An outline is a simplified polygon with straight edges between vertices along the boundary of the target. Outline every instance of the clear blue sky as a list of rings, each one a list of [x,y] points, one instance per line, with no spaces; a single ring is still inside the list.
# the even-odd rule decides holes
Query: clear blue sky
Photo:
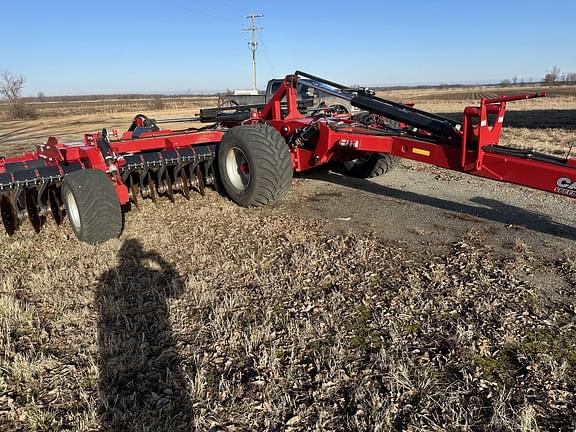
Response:
[[[264,30],[259,36],[258,82],[261,89],[267,80],[299,69],[345,83],[371,86],[397,84],[497,81],[514,77],[539,79],[555,65],[563,72],[576,72],[576,1],[492,1],[368,1],[236,0],[190,1],[178,0],[100,1],[65,0],[47,1],[5,0],[1,6],[0,47],[0,67],[27,77],[25,94],[34,95],[41,90],[45,95],[141,92],[217,91],[225,89],[249,88],[251,84],[251,65],[247,34],[240,32],[248,23],[244,16],[254,11],[266,15],[259,21]]]

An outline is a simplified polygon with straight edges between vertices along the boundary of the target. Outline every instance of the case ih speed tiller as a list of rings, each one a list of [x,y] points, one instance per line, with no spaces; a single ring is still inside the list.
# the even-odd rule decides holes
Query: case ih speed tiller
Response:
[[[565,159],[534,152],[500,146],[499,141],[507,102],[544,96],[537,93],[481,99],[479,106],[467,107],[460,122],[377,97],[370,90],[351,88],[298,71],[286,77],[276,93],[266,105],[201,110],[198,118],[167,119],[163,122],[183,122],[197,120],[213,124],[200,129],[166,130],[158,125],[162,123],[138,114],[129,130],[120,137],[105,130],[96,134],[86,134],[82,143],[61,144],[52,136],[35,151],[18,157],[0,158],[0,200],[2,220],[8,235],[13,234],[25,218],[29,219],[36,231],[40,231],[50,213],[58,225],[66,214],[78,239],[90,243],[98,243],[120,235],[123,223],[122,211],[131,203],[137,206],[141,197],[157,200],[160,195],[174,201],[176,192],[189,199],[193,189],[203,195],[206,184],[221,187],[234,202],[246,207],[266,205],[283,197],[287,191],[294,171],[303,172],[330,162],[340,162],[352,176],[373,177],[391,170],[401,157],[490,179],[513,183],[573,197],[576,197],[576,158]],[[363,112],[352,115],[336,105],[306,109],[306,100],[297,100],[297,82],[317,91],[338,97]]]

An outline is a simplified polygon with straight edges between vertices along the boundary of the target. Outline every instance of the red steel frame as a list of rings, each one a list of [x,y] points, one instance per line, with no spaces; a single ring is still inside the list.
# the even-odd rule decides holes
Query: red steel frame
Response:
[[[58,167],[62,175],[64,174],[62,163],[79,163],[84,168],[98,169],[108,173],[115,187],[120,204],[125,204],[129,202],[129,192],[118,173],[117,168],[121,168],[125,163],[122,156],[147,151],[177,150],[181,148],[197,145],[217,143],[221,141],[224,132],[212,130],[204,131],[182,131],[161,130],[153,132],[145,132],[137,139],[132,139],[132,132],[124,133],[121,140],[114,140],[110,142],[110,146],[116,157],[115,166],[111,167],[107,166],[105,159],[96,143],[101,138],[99,134],[85,134],[83,142],[67,144],[59,143],[56,137],[50,137],[46,144],[38,144],[36,152],[28,153],[15,157],[0,159],[0,174],[6,171],[4,167],[5,163],[26,162],[38,159],[44,159],[48,165]],[[117,135],[117,131],[112,131],[112,135]]]
[[[479,107],[467,107],[464,112],[464,120],[461,135],[461,145],[449,144],[440,144],[426,141],[426,134],[422,134],[422,139],[400,136],[382,136],[366,134],[354,127],[334,129],[324,119],[317,122],[318,131],[313,148],[294,146],[290,149],[295,171],[302,172],[336,159],[350,159],[351,152],[375,152],[392,154],[400,157],[417,161],[494,180],[512,183],[576,198],[576,158],[567,158],[564,163],[535,160],[494,151],[490,148],[498,145],[507,102],[535,97],[540,95],[530,94],[519,96],[507,96],[491,99],[482,99]],[[309,126],[313,120],[303,115],[298,111],[295,84],[297,77],[288,75],[278,91],[262,111],[252,114],[252,122],[266,121],[272,125],[284,136],[288,138],[295,132]],[[284,100],[288,107],[283,112],[280,103]],[[489,113],[496,119],[489,121]]]
[[[423,132],[420,137],[369,135],[365,129],[356,128],[351,120],[341,119],[344,127],[332,128],[327,119],[315,120],[302,114],[298,110],[296,89],[297,75],[288,75],[277,92],[262,110],[251,112],[247,125],[265,121],[279,131],[289,142],[292,135],[315,122],[318,132],[312,140],[312,146],[291,145],[290,150],[294,170],[300,173],[334,160],[352,159],[368,152],[388,153],[401,157],[485,178],[522,185],[576,198],[576,158],[570,158],[560,162],[536,160],[490,150],[498,145],[507,102],[536,96],[503,97],[492,99],[482,99],[479,107],[469,107],[465,109],[463,126],[461,132],[461,144],[438,144],[425,139],[429,135]],[[45,144],[37,145],[37,151],[16,157],[0,159],[0,173],[6,172],[5,163],[28,162],[38,159],[44,159],[48,165],[58,167],[63,176],[62,163],[79,163],[84,168],[94,168],[107,172],[115,186],[120,204],[129,202],[129,193],[118,173],[124,162],[121,156],[151,150],[176,150],[182,147],[220,143],[225,132],[218,130],[195,131],[191,130],[177,131],[162,130],[154,132],[146,132],[134,139],[131,132],[124,133],[120,140],[111,140],[110,145],[116,159],[115,166],[108,166],[97,144],[100,134],[86,134],[82,143],[62,144],[51,136]],[[489,114],[497,119],[489,122]]]

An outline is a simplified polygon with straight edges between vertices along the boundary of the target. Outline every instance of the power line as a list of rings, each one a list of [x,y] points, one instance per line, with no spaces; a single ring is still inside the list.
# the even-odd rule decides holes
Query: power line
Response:
[[[171,7],[189,12],[195,15],[199,14],[219,21],[223,18],[222,17],[221,15],[217,15],[211,12],[207,12],[206,10],[197,8],[191,8],[181,4],[177,4],[169,2],[165,2],[163,3]]]
[[[234,13],[234,15],[238,14],[242,15],[242,12],[234,6],[231,5],[230,2],[224,1],[225,0],[220,0],[218,3],[218,4],[228,8],[229,11]]]
[[[267,48],[267,45],[264,38],[261,38],[260,43],[262,49],[265,57],[268,62],[270,75],[274,77],[274,76],[278,76],[277,75],[274,63],[272,61],[271,57]]]
[[[257,37],[256,39],[257,32],[264,30],[262,27],[257,27],[257,18],[261,18],[265,15],[252,13],[252,14],[244,18],[251,20],[251,24],[249,28],[242,29],[243,32],[251,32],[251,41],[248,42],[248,46],[252,53],[253,80],[252,90],[257,91],[256,76],[256,51],[258,47]]]

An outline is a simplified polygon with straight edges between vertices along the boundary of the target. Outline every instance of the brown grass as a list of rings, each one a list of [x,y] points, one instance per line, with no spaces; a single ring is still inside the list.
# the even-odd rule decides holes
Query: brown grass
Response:
[[[574,346],[576,267],[572,251],[561,254],[556,262],[538,263],[522,243],[517,246],[517,254],[508,258],[494,254],[473,234],[451,245],[447,254],[419,254],[369,235],[330,235],[318,224],[282,214],[272,208],[256,211],[242,209],[212,193],[204,200],[152,206],[128,214],[127,229],[122,238],[94,248],[74,241],[68,227],[49,226],[40,237],[27,228],[13,239],[1,238],[0,285],[1,368],[0,424],[3,430],[209,430],[368,430],[445,429],[456,430],[533,430],[536,424],[544,431],[573,425],[576,354]],[[562,283],[555,288],[536,286],[529,275],[543,266]]]
[[[170,110],[181,110],[193,108],[197,108],[201,106],[216,106],[218,97],[208,96],[168,97],[155,96],[153,97],[147,97],[124,99],[114,99],[110,98],[100,99],[96,98],[92,99],[80,98],[76,100],[33,102],[27,102],[26,105],[35,111],[39,117],[43,118],[52,117],[59,117],[63,115],[75,115],[100,114],[109,115],[126,112],[136,113],[144,112],[157,107]],[[0,103],[0,119],[7,116],[10,106],[5,103]]]
[[[447,88],[403,89],[379,91],[378,95],[387,98],[416,102],[443,101],[447,101],[478,100],[482,97],[492,97],[502,95],[513,95],[536,92],[541,93],[546,93],[549,98],[576,98],[576,85],[560,86],[529,85],[523,86],[516,86],[506,87],[485,85],[465,88]]]
[[[0,431],[83,430],[200,430],[223,431],[246,430],[380,430],[570,430],[576,428],[576,353],[573,342],[576,338],[576,258],[571,243],[553,259],[539,257],[518,239],[506,256],[493,251],[482,236],[473,231],[453,243],[421,251],[367,234],[334,234],[320,221],[306,221],[273,207],[246,211],[211,192],[206,198],[154,206],[147,201],[141,211],[128,213],[123,237],[93,248],[77,242],[68,226],[58,228],[50,223],[39,236],[27,225],[13,237],[0,236]],[[54,128],[72,136],[87,127],[96,130],[103,124],[128,124],[134,112],[115,115],[54,118]],[[503,137],[515,143],[529,136],[554,148],[573,131],[508,128]],[[48,121],[27,135],[43,133]],[[298,200],[297,186],[287,199]],[[152,113],[172,116],[181,110]],[[23,125],[11,123],[6,131]]]
[[[68,114],[52,118],[43,118],[33,121],[7,121],[0,123],[0,155],[13,155],[36,149],[34,144],[46,142],[49,136],[57,136],[61,142],[68,142],[81,141],[84,133],[94,133],[105,127],[110,130],[116,129],[120,135],[129,127],[136,113],[145,112],[150,118],[171,118],[181,116],[191,117],[197,115],[199,111],[198,106],[184,109],[174,109],[130,111],[113,114],[92,114],[74,115]],[[202,126],[202,124],[187,123],[184,127],[182,124],[163,124],[163,126],[176,128]]]

